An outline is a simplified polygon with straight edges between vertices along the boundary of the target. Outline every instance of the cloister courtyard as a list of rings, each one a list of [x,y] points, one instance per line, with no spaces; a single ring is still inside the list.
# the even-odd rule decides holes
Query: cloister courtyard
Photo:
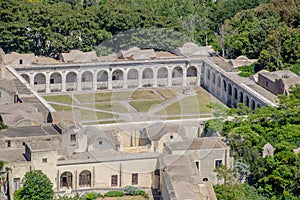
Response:
[[[157,88],[151,88],[119,90],[90,93],[86,91],[82,92],[56,93],[48,94],[43,96],[51,105],[55,109],[58,111],[73,111],[79,115],[83,124],[99,124],[121,122],[135,122],[153,120],[164,120],[181,119],[205,117],[211,117],[211,111],[208,106],[211,101],[215,101],[208,92],[199,86],[189,86],[187,87]]]

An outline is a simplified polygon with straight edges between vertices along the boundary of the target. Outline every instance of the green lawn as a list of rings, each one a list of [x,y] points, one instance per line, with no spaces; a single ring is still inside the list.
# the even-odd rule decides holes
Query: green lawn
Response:
[[[52,95],[50,96],[43,96],[44,99],[48,101],[52,101],[56,102],[63,103],[71,104],[72,102],[72,97],[68,95]]]
[[[132,99],[135,100],[150,99],[159,99],[160,97],[155,93],[151,90],[137,90],[133,92],[131,96]]]
[[[104,102],[102,103],[97,103],[95,104],[95,108],[109,111],[118,112],[124,113],[128,112],[126,108],[125,108],[118,102]]]
[[[161,94],[165,99],[169,99],[174,97],[176,96],[176,92],[179,92],[177,91],[165,88],[162,89],[157,89],[157,92]]]
[[[72,107],[68,106],[59,105],[55,104],[49,104],[57,111],[72,111],[73,110]]]
[[[160,104],[164,101],[162,100],[151,100],[147,101],[131,101],[130,103],[134,108],[140,112],[145,112],[149,111],[150,108],[155,105]]]
[[[169,106],[165,109],[158,112],[158,114],[190,114],[205,113],[210,112],[210,108],[206,107],[210,104],[211,100],[209,95],[203,91],[202,90],[198,90],[199,93],[195,96],[188,96],[185,98]]]
[[[113,115],[109,113],[100,112],[90,111],[92,110],[78,109],[74,109],[80,112],[81,118],[84,121],[90,120],[105,119],[109,119],[113,118]]]

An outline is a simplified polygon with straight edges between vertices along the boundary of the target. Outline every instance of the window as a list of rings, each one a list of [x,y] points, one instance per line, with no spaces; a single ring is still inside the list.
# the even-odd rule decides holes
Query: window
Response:
[[[170,135],[170,139],[173,139],[173,135]]]
[[[207,79],[210,80],[210,70],[207,70]]]
[[[199,161],[196,161],[195,163],[198,170],[200,170],[200,165]]]
[[[206,182],[208,181],[208,178],[203,178],[203,181]]]
[[[24,146],[27,144],[24,142],[21,144]]]
[[[7,141],[6,142],[6,147],[11,147],[11,141],[9,140]]]
[[[70,137],[70,143],[72,146],[76,145],[76,134],[71,134]]]
[[[102,140],[99,140],[99,145],[102,145],[103,144]]]
[[[91,185],[91,172],[87,170],[84,171],[79,174],[79,187],[90,187]]]
[[[118,184],[118,175],[112,175],[111,178],[111,186],[117,186]]]
[[[14,178],[13,180],[14,186],[14,190],[16,190],[20,189],[20,178]]]
[[[47,158],[43,158],[42,161],[43,163],[47,163]]]
[[[60,180],[60,185],[61,187],[72,188],[72,174],[69,172],[65,172],[61,175]]]
[[[222,163],[222,160],[216,160],[215,163],[215,167],[219,167]]]
[[[132,185],[137,185],[138,183],[138,173],[134,173],[133,175],[132,173]]]
[[[266,87],[268,87],[268,80],[266,83]]]
[[[23,60],[21,59],[19,59],[19,64],[22,65],[23,64]]]

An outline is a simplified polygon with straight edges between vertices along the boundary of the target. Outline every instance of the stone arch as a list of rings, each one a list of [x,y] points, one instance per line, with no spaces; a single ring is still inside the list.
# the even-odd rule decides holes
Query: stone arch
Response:
[[[261,108],[261,104],[260,106],[259,102],[256,106],[256,108]]]
[[[50,76],[50,84],[62,83],[62,75],[58,72],[53,72]]]
[[[245,105],[248,107],[250,107],[250,104],[249,106],[250,102],[249,97],[247,94],[245,100]]]
[[[142,78],[145,79],[153,79],[153,70],[150,68],[145,68],[143,71]]]
[[[212,73],[213,77],[213,84],[217,83],[216,82],[216,74],[214,73]]]
[[[233,95],[235,100],[238,100],[238,92],[236,87],[234,87],[233,91]]]
[[[46,84],[46,78],[45,74],[41,73],[37,73],[34,77],[34,85],[45,84]]]
[[[153,70],[150,68],[146,68],[143,70],[142,77],[142,83],[143,87],[146,87],[153,86]]]
[[[30,83],[30,79],[29,75],[25,74],[21,74],[22,77],[29,83]]]
[[[172,78],[178,78],[183,76],[183,71],[182,67],[178,66],[177,65],[174,69],[173,67],[172,74]]]
[[[168,78],[168,71],[166,67],[160,67],[158,70],[157,77],[158,79],[163,78]]]
[[[100,70],[97,74],[97,89],[107,89],[108,85],[108,74],[106,70]]]
[[[172,84],[173,86],[177,86],[182,85],[183,77],[183,71],[182,67],[178,66],[177,65],[174,69],[173,67],[172,74]]]
[[[231,96],[232,96],[232,87],[230,83],[228,83],[228,95]]]
[[[81,76],[81,81],[84,82],[93,82],[93,73],[90,71],[84,71]]]
[[[97,74],[97,82],[104,82],[108,81],[108,75],[107,71],[103,70],[100,70]]]
[[[50,76],[50,90],[53,91],[61,91],[62,87],[62,77],[61,73],[57,72],[53,72]]]
[[[127,79],[130,80],[135,80],[139,78],[139,74],[137,69],[130,69],[127,74]]]
[[[81,80],[82,90],[91,90],[93,87],[93,73],[90,71],[84,71],[81,76]]]
[[[190,66],[189,68],[188,66],[187,73],[187,77],[197,77],[197,70],[195,66]]]
[[[72,91],[77,89],[77,73],[72,71],[70,73],[69,71],[66,75],[66,90],[68,91]]]
[[[250,105],[252,110],[255,110],[256,107],[255,102],[252,98],[251,103]]]
[[[62,173],[60,177],[60,186],[61,188],[65,188],[72,189],[73,187],[73,176],[71,172],[67,171],[63,173]]]
[[[221,87],[221,79],[219,75],[217,81],[217,86],[220,87]]]
[[[115,81],[119,80],[123,80],[123,74],[124,74],[122,70],[121,69],[117,69],[113,71],[112,76],[112,80]]]
[[[168,69],[165,67],[160,67],[157,72],[157,82],[158,86],[166,86],[168,83]]]
[[[77,82],[77,73],[75,72],[68,72],[66,76],[66,83],[73,83]]]
[[[227,90],[227,84],[225,80],[223,78],[223,88],[226,93]]]
[[[136,87],[138,87],[139,79],[138,81],[139,77],[139,74],[138,70],[133,68],[134,69],[129,69],[129,71],[127,73],[127,84],[129,88]]]
[[[88,170],[84,170],[80,172],[79,177],[79,188],[90,187],[91,187],[91,172]]]
[[[210,69],[207,69],[207,79],[210,80]]]
[[[239,102],[242,103],[243,103],[244,97],[243,93],[244,92],[240,91],[239,96]]]
[[[112,88],[123,88],[123,78],[124,74],[122,70],[121,69],[117,69],[113,71],[112,76]]]

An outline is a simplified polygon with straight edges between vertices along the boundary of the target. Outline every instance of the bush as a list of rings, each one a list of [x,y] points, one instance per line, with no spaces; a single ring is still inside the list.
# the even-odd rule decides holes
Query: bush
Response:
[[[97,197],[102,197],[104,196],[100,193],[92,192],[90,192],[86,194],[85,197],[86,200],[93,200],[99,198]]]
[[[124,189],[125,193],[128,195],[130,195],[135,196],[140,195],[146,198],[148,198],[148,194],[143,190],[135,186],[126,186]]]
[[[124,196],[124,191],[109,191],[103,195],[106,197],[120,197]]]
[[[13,195],[14,196],[14,200],[21,200],[21,196],[22,188],[21,188],[17,190],[16,190]]]

